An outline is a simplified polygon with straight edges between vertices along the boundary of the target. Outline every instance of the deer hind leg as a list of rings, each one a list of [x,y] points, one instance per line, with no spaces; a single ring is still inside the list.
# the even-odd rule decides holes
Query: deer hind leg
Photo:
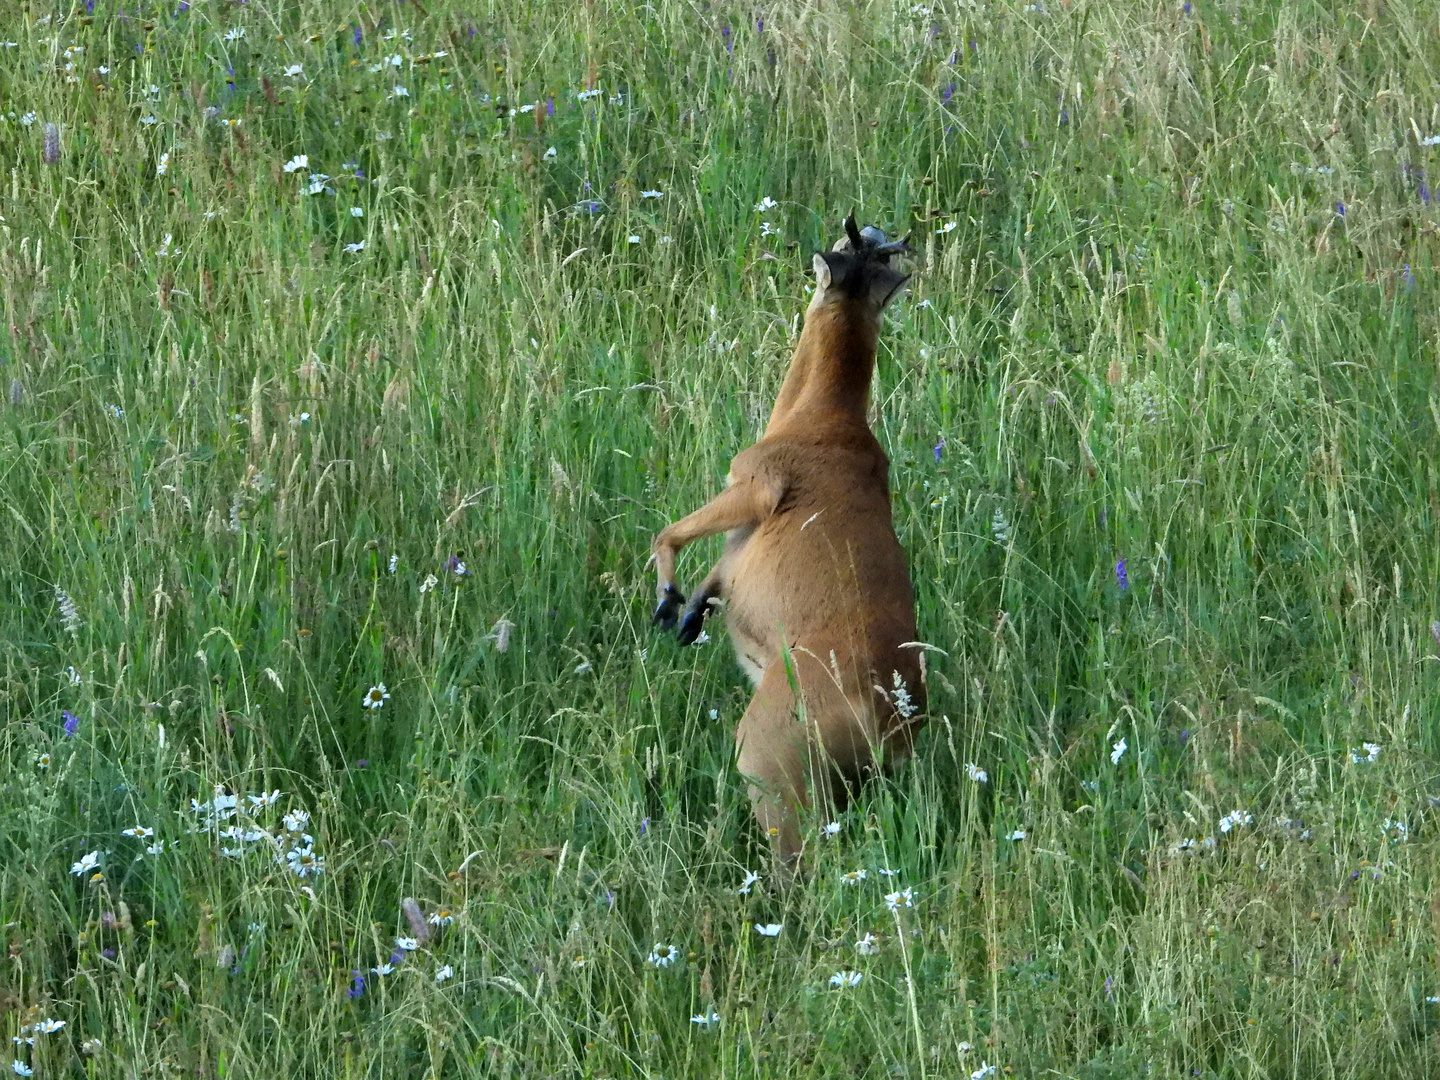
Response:
[[[815,803],[827,814],[848,799],[847,780],[829,756],[821,738],[827,714],[845,708],[843,697],[821,678],[803,688],[806,715],[801,717],[786,664],[777,659],[765,667],[755,694],[736,730],[739,772],[748,778],[753,811],[758,824],[770,836],[780,881],[787,881],[802,870],[801,812]]]
[[[676,585],[674,577],[676,558],[680,550],[693,541],[713,534],[752,527],[774,510],[779,500],[778,494],[771,485],[758,480],[747,480],[730,486],[708,504],[665,528],[652,543],[657,572],[657,605],[652,620],[666,630],[674,628],[685,598]],[[723,569],[724,558],[707,579],[707,584]],[[698,624],[693,631],[698,635]]]

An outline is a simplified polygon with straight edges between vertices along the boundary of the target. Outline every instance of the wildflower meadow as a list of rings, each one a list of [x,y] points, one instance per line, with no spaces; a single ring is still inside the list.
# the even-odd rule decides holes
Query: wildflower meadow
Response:
[[[1440,1076],[1440,309],[1440,28],[1433,3],[1271,0],[780,0],[776,4],[411,0],[12,0],[0,15],[0,1024],[4,1070],[34,1078],[517,1077],[1347,1078]],[[871,409],[917,594],[931,714],[910,766],[806,824],[808,876],[779,890],[733,759],[733,729],[751,694],[717,618],[689,649],[651,627],[650,538],[719,491],[730,457],[758,437],[798,336],[812,260],[850,213],[912,243],[910,291],[887,312]],[[681,558],[687,588],[719,553],[718,537]]]

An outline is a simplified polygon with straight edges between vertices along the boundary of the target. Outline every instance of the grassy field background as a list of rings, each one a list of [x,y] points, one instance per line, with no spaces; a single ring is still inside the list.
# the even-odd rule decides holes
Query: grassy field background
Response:
[[[968,3],[537,3],[98,0],[71,9],[25,1],[0,18],[0,716],[0,1019],[20,1075],[116,1077],[1412,1077],[1439,1075],[1440,796],[1440,453],[1436,291],[1440,22],[1422,2]],[[848,213],[914,239],[916,278],[886,319],[873,406],[930,653],[932,719],[913,766],[847,811],[804,887],[776,895],[732,759],[732,731],[749,695],[723,637],[686,651],[651,630],[650,536],[715,493],[731,456],[758,435],[797,335],[810,258]],[[717,550],[711,540],[681,561],[691,584]]]

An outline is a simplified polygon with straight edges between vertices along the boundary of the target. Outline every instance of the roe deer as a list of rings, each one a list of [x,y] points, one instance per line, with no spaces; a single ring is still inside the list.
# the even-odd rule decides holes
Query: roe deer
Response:
[[[910,249],[871,226],[858,231],[852,214],[834,250],[814,254],[815,288],[796,350],[762,438],[733,459],[724,491],[707,505],[662,530],[653,543],[659,602],[653,620],[667,630],[677,625],[681,644],[694,642],[710,609],[724,599],[728,634],[756,692],[736,730],[739,771],[747,777],[755,817],[772,839],[781,877],[788,880],[802,853],[798,811],[810,804],[809,785],[821,807],[843,806],[851,788],[878,767],[891,768],[907,759],[926,708],[923,653],[917,646],[913,591],[904,555],[892,526],[887,457],[866,421],[882,311],[909,280],[889,259]],[[673,579],[677,552],[691,541],[725,530],[724,553],[687,604]]]

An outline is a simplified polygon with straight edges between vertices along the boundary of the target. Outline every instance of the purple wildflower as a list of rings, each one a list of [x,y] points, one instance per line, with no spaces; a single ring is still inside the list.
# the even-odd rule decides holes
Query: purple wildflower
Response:
[[[360,758],[355,761],[355,768],[360,769],[368,768],[368,759]]]
[[[405,959],[406,955],[404,951],[397,948],[391,954],[388,962],[391,964],[397,964],[402,963]]]
[[[1344,218],[1346,215],[1346,209],[1345,204],[1341,201],[1337,201],[1334,205],[1334,211],[1337,217]]]
[[[1104,992],[1106,1000],[1114,1000],[1113,987],[1113,976],[1107,976],[1107,977],[1104,983]]]
[[[643,836],[647,834],[651,818],[646,817],[641,820],[639,828],[639,835]]]
[[[1190,736],[1188,729],[1182,729],[1179,736],[1180,741],[1182,745],[1188,743]]]
[[[1115,572],[1119,589],[1123,592],[1128,590],[1129,586],[1126,564],[1126,560],[1122,558],[1118,560],[1115,566]]]
[[[948,104],[956,89],[957,84],[952,81],[942,89],[941,96],[942,104]]]
[[[73,714],[68,710],[62,710],[63,728],[65,738],[72,738],[77,734],[80,722],[79,718]]]
[[[727,52],[733,52],[732,32],[728,25],[721,28],[721,35],[725,45]]]
[[[763,18],[757,18],[756,22],[756,26],[757,32],[762,33],[764,32],[764,23]]]
[[[1403,270],[1402,277],[1402,281],[1406,289],[1412,289],[1415,283],[1415,279],[1411,269],[1410,264],[1405,264]]]
[[[112,960],[116,959],[116,951],[112,948],[107,947],[102,950],[100,955],[107,959]]]
[[[941,461],[942,453],[946,445],[943,434],[932,448],[935,460],[937,464]]]
[[[546,116],[553,117],[555,110],[553,95],[547,98],[546,105]]]
[[[355,46],[361,46],[363,39],[363,34],[362,29],[359,25],[355,25],[353,32],[353,42]]]
[[[352,972],[352,982],[350,987],[347,991],[347,996],[352,1000],[359,998],[364,993],[365,987],[365,978],[361,971],[355,968]]]
[[[1192,10],[1192,4],[1187,0],[1182,5],[1182,10],[1186,15],[1191,14]]]

